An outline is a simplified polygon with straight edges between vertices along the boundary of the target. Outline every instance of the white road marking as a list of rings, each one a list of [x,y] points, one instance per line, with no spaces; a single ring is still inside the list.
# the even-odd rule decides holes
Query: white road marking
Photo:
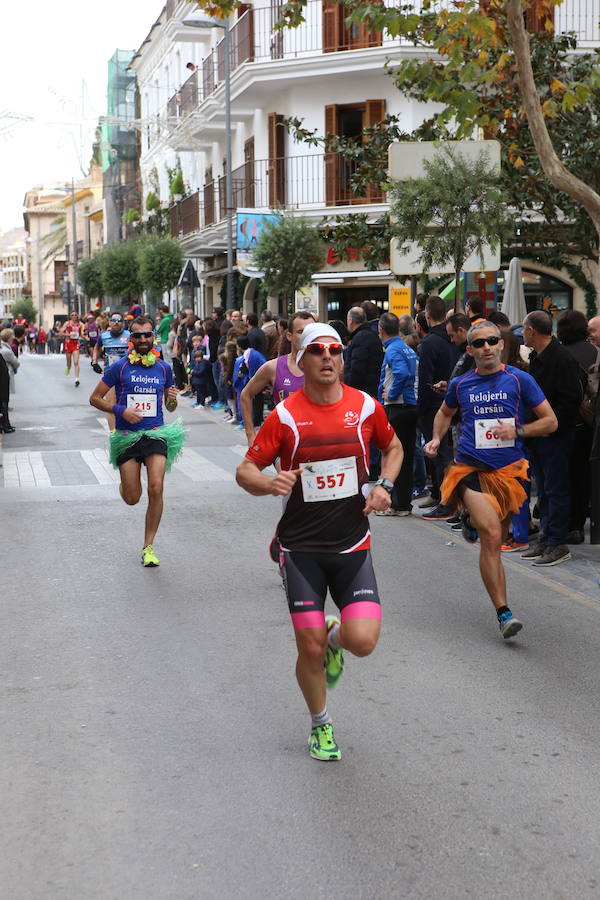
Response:
[[[180,459],[173,467],[188,477],[192,482],[219,481],[228,482],[232,481],[233,475],[220,467],[215,465],[193,449],[187,449],[184,450]]]
[[[109,432],[109,428],[107,419],[104,417],[96,417],[98,422],[99,422],[104,433],[108,434]]]
[[[99,448],[92,450],[84,450],[80,451],[83,460],[88,466],[97,480],[99,484],[113,484],[118,483],[120,479],[118,471],[113,469],[108,461],[108,457],[106,451]]]

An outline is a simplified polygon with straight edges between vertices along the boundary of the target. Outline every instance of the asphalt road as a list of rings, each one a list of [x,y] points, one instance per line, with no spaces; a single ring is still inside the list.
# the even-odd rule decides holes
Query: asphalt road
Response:
[[[144,509],[124,506],[105,460],[104,427],[86,400],[97,378],[85,364],[79,390],[65,378],[59,358],[24,359],[11,416],[17,432],[5,438],[0,482],[2,758],[0,892],[2,898],[169,900],[204,898],[597,898],[600,894],[599,791],[600,599],[597,547],[574,548],[574,561],[542,573],[511,557],[507,562],[511,606],[526,625],[517,639],[503,643],[478,578],[477,551],[440,525],[412,519],[373,519],[374,556],[385,609],[380,646],[369,659],[349,659],[343,681],[329,699],[344,759],[331,765],[310,759],[305,746],[310,724],[293,676],[295,650],[279,576],[265,553],[280,508],[275,498],[251,498],[234,485],[233,470],[243,451],[240,433],[220,423],[216,414],[184,409],[191,433],[183,464],[168,477],[164,521],[156,542],[161,568],[146,571],[139,565]]]

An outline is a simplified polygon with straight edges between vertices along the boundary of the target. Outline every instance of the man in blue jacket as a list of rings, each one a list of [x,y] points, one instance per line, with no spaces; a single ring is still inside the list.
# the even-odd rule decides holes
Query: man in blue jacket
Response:
[[[404,457],[401,469],[395,481],[391,496],[391,506],[385,511],[376,511],[376,515],[399,516],[409,516],[412,509],[411,503],[413,472],[413,462],[417,423],[416,388],[417,356],[413,349],[409,347],[399,335],[399,319],[394,313],[384,313],[379,320],[379,333],[385,352],[380,374],[378,393],[378,400],[384,405],[389,421],[402,445],[404,452]]]
[[[443,400],[443,394],[437,391],[433,386],[442,381],[448,382],[452,371],[460,355],[459,349],[452,344],[446,328],[446,306],[444,300],[436,296],[430,296],[426,302],[425,312],[430,331],[419,346],[418,391],[417,399],[419,426],[426,442],[430,441],[433,434],[433,422]],[[425,505],[432,506],[423,517],[429,519],[446,519],[452,515],[452,511],[440,504],[440,486],[443,479],[445,470],[452,460],[452,452],[447,433],[441,443],[436,457],[430,460],[432,485],[431,498]]]

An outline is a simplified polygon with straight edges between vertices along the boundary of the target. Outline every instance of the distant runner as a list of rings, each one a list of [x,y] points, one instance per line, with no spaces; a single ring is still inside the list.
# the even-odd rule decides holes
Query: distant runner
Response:
[[[83,335],[83,329],[77,312],[73,311],[68,319],[62,327],[59,333],[64,339],[64,349],[66,357],[66,364],[65,375],[70,375],[71,365],[73,364],[75,372],[75,385],[77,388],[80,384],[80,369],[79,365],[80,351],[80,346],[79,342]]]

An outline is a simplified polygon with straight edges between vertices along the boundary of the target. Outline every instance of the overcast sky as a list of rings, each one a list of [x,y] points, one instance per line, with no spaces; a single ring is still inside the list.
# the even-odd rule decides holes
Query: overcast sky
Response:
[[[104,0],[98,4],[79,0],[35,0],[25,3],[12,1],[2,4],[2,52],[0,56],[0,230],[23,225],[22,208],[25,191],[37,183],[82,177],[80,158],[85,170],[89,163],[98,116],[106,112],[107,62],[116,49],[132,50],[139,47],[162,9],[165,0]],[[7,135],[8,112],[33,118],[33,122],[19,124]]]

